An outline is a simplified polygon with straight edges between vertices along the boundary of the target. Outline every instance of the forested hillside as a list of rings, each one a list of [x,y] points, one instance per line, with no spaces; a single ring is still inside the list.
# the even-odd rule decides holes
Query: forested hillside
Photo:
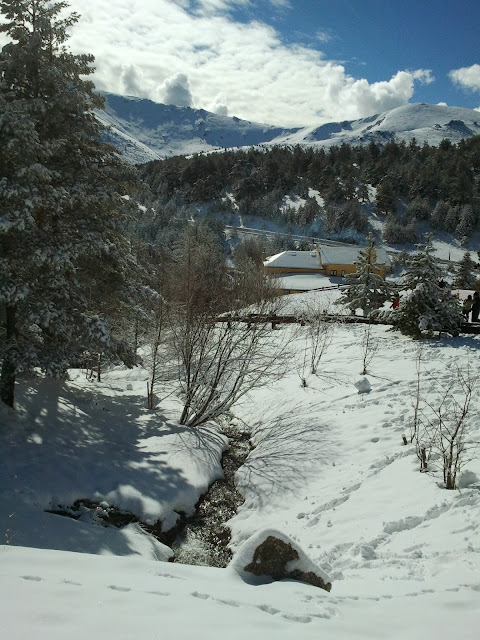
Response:
[[[434,231],[451,233],[464,245],[479,227],[480,215],[480,137],[474,137],[455,145],[445,139],[438,147],[389,140],[383,147],[374,143],[358,147],[344,145],[326,150],[301,147],[278,146],[268,150],[259,148],[172,158],[150,162],[140,168],[142,179],[151,187],[150,202],[161,218],[164,213],[182,206],[187,209],[204,205],[213,213],[252,215],[281,223],[288,229],[294,225],[307,235],[337,237],[355,241],[370,230],[372,215],[383,222],[383,241],[392,244],[416,243],[420,222],[428,223]]]

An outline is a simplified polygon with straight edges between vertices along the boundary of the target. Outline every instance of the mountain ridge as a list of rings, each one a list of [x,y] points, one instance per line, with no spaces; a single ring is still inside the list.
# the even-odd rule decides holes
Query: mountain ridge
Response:
[[[128,161],[137,164],[178,155],[192,155],[197,153],[217,151],[240,147],[286,145],[298,145],[316,148],[328,148],[335,145],[347,144],[358,146],[372,142],[382,145],[391,140],[410,142],[414,139],[420,144],[427,143],[432,146],[438,146],[442,140],[448,139],[455,144],[462,140],[480,134],[480,112],[466,108],[420,103],[410,103],[382,113],[355,120],[327,123],[302,127],[288,128],[252,122],[235,117],[223,116],[200,109],[161,104],[145,99],[105,93],[106,102],[105,109],[97,112],[97,117],[108,128],[107,139],[122,152]]]

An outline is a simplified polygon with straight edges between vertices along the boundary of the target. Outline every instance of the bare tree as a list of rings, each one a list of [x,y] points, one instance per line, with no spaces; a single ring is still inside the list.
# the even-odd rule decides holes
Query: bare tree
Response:
[[[301,327],[305,340],[302,356],[302,360],[298,362],[297,369],[303,387],[307,387],[307,371],[311,374],[318,375],[318,369],[321,361],[333,339],[334,327],[333,323],[329,322],[327,317],[330,300],[325,300],[319,301],[318,297],[309,297],[304,300],[302,311],[299,315]]]
[[[362,370],[361,374],[363,375],[367,374],[369,365],[370,365],[378,351],[379,347],[379,342],[377,337],[372,330],[372,324],[369,322],[363,326],[363,333],[361,342],[362,366]]]
[[[415,363],[416,369],[416,382],[415,393],[413,399],[413,420],[410,432],[410,443],[417,439],[419,429],[421,394],[421,385],[422,363],[423,349],[421,344],[418,349]]]
[[[271,323],[281,302],[260,269],[250,260],[246,259],[239,270],[232,274],[227,271],[223,254],[215,238],[204,227],[193,225],[185,230],[175,249],[168,288],[169,302],[169,322],[177,363],[178,379],[183,406],[179,423],[191,426],[197,426],[224,414],[251,389],[266,384],[280,375],[285,353],[286,332],[272,331]]]
[[[272,330],[269,322],[240,318],[237,314],[217,320],[207,313],[197,313],[186,322],[180,311],[173,324],[173,337],[178,360],[179,381],[183,406],[180,423],[190,426],[197,426],[226,414],[233,405],[254,388],[266,385],[280,377],[285,369],[287,340],[285,335]],[[271,303],[260,304],[256,306],[257,314],[265,317],[271,309]]]
[[[445,489],[452,489],[456,488],[457,476],[461,468],[471,457],[478,444],[468,439],[473,427],[471,411],[471,403],[478,385],[479,375],[474,373],[469,363],[465,368],[454,367],[451,377],[446,381],[433,379],[428,390],[424,391],[421,383],[422,348],[417,353],[416,365],[417,375],[413,406],[414,413],[410,436],[410,441],[415,443],[417,457],[420,461],[420,471],[427,471],[430,459],[441,459]]]
[[[454,376],[447,384],[438,384],[439,391],[434,399],[425,402],[430,411],[427,429],[430,434],[433,448],[441,458],[443,465],[443,477],[446,489],[455,489],[457,476],[468,455],[476,445],[468,440],[468,436],[472,429],[472,421],[470,415],[471,402],[478,384],[479,376],[473,373],[469,364],[465,369],[455,367]]]
[[[432,452],[432,443],[430,434],[423,417],[425,400],[422,394],[422,373],[423,345],[420,345],[418,349],[415,363],[416,369],[416,378],[415,391],[412,398],[413,414],[413,418],[410,430],[410,443],[415,443],[416,455],[420,462],[420,471],[427,471],[428,467],[428,463]],[[408,444],[407,438],[403,435],[404,443]]]
[[[334,325],[326,319],[327,309],[322,308],[317,305],[316,306],[310,305],[307,309],[307,317],[306,330],[307,336],[310,346],[310,370],[311,374],[317,374],[318,368],[321,361],[332,341],[334,330]]]
[[[158,380],[159,370],[160,366],[164,366],[167,359],[165,351],[168,344],[166,336],[168,330],[167,321],[167,306],[165,300],[159,295],[152,319],[151,330],[150,349],[151,353],[146,357],[145,365],[149,368],[150,374],[150,378],[147,382],[147,407],[152,411],[155,407],[155,390]],[[160,356],[161,352],[163,357]]]

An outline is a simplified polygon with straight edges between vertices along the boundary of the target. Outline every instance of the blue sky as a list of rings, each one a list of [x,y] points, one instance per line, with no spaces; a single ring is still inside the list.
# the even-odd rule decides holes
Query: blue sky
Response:
[[[404,0],[400,3],[387,0],[126,0],[70,0],[70,6],[83,16],[72,32],[71,46],[76,51],[88,51],[96,56],[95,80],[99,88],[117,93],[149,98],[159,102],[202,108],[222,114],[284,126],[314,125],[329,121],[359,118],[414,102],[444,103],[471,108],[480,107],[480,2],[468,0]]]
[[[474,108],[480,105],[480,96],[478,92],[467,91],[452,83],[448,76],[449,71],[480,64],[480,2],[471,0],[403,0],[399,2],[388,0],[298,0],[290,3],[293,10],[286,11],[272,20],[287,42],[300,41],[320,49],[327,59],[342,61],[347,72],[356,77],[365,77],[371,82],[387,79],[400,70],[430,69],[436,81],[416,87],[415,101],[437,103],[442,101],[452,105]],[[268,20],[267,12],[263,11],[263,18]]]

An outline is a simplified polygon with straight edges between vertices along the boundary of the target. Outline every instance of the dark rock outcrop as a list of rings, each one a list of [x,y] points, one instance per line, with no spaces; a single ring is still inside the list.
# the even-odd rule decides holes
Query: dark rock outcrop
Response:
[[[307,583],[330,592],[332,585],[327,574],[313,563],[296,544],[285,535],[275,531],[268,530],[254,535],[242,546],[234,560],[234,567],[241,573],[248,573],[257,576],[268,576],[273,580],[292,579]]]

